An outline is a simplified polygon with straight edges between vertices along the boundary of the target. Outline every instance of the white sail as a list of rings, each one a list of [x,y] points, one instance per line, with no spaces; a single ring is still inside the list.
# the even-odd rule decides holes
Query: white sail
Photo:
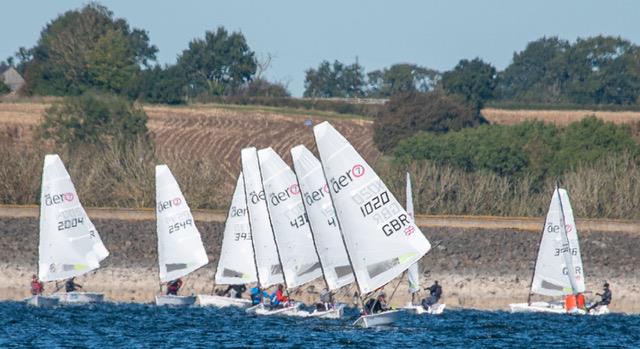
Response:
[[[314,244],[296,177],[292,170],[272,148],[258,150],[258,155],[264,188],[267,200],[267,205],[286,281],[288,288],[298,287],[315,279],[322,276],[322,270],[315,249]]]
[[[58,155],[45,155],[43,171],[40,204],[39,276],[41,281],[54,281],[82,275],[99,267],[99,262],[106,258],[109,254],[102,242],[98,233],[81,204],[74,186],[64,165]]]
[[[427,253],[430,248],[429,242],[379,177],[357,152],[350,143],[326,121],[314,127],[314,133],[322,164],[338,219],[359,287],[362,293],[371,292],[391,281]]]
[[[410,293],[415,293],[420,290],[419,277],[419,263],[417,262],[408,267],[407,274],[409,286],[408,289]],[[415,216],[412,195],[412,189],[410,175],[407,171],[406,178],[406,210],[411,219],[415,221]]]
[[[303,203],[306,208],[312,233],[314,237],[318,253],[329,289],[334,290],[354,282],[354,278],[335,215],[333,204],[330,197],[329,190],[320,162],[305,146],[300,145],[293,148],[291,152],[293,163],[303,198]]]
[[[571,206],[567,192],[563,189],[557,188],[554,192],[546,219],[537,259],[532,286],[532,293],[550,296],[556,296],[584,292],[585,288],[584,275],[576,227]]]
[[[176,181],[167,165],[159,165],[155,167],[156,187],[156,212],[158,243],[159,274],[161,282],[167,282],[184,276],[207,264],[208,260],[200,235],[189,207]]]
[[[264,288],[283,282],[282,268],[279,261],[268,211],[266,204],[258,160],[257,149],[253,148],[246,148],[241,151],[241,158],[243,175],[245,186],[245,193],[252,239],[260,286]]]
[[[241,284],[257,282],[256,272],[251,235],[247,212],[243,175],[240,173],[237,182],[226,221],[219,261],[214,281],[218,284]]]

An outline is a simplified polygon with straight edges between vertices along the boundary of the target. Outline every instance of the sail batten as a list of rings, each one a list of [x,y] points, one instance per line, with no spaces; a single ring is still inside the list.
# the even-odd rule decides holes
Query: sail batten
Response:
[[[216,284],[241,284],[257,282],[256,270],[249,223],[245,196],[243,175],[241,172],[237,180],[235,189],[225,224],[225,229],[223,235],[223,240],[215,278]]]
[[[329,290],[334,290],[347,285],[355,280],[335,217],[333,204],[332,204],[327,183],[323,174],[320,162],[306,147],[300,145],[291,149],[291,153],[304,207],[308,216],[312,234],[314,238],[319,259],[322,264],[325,278]]]
[[[59,156],[55,154],[45,155],[42,179],[40,214],[39,269],[39,279],[43,281],[56,281],[82,275],[98,268],[100,264],[109,254],[102,241],[97,230],[89,218],[80,201],[74,186],[66,169]]]
[[[297,180],[292,170],[272,148],[258,150],[258,156],[268,210],[273,230],[288,288],[298,287],[322,276],[322,272],[314,246],[309,225],[309,221],[304,209]]]
[[[190,209],[180,189],[178,184],[167,165],[158,165],[155,170],[156,184],[156,217],[158,240],[159,277],[161,282],[168,282],[185,276],[208,263],[207,255]]]
[[[374,171],[341,134],[336,131],[327,121],[314,127],[314,133],[325,176],[354,271],[361,293],[367,293],[373,291],[384,285],[402,273],[430,250],[430,244],[405,210]]]

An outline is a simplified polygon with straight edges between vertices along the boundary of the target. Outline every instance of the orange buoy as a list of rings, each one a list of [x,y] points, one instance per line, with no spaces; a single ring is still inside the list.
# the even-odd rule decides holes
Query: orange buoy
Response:
[[[571,295],[567,295],[565,298],[565,309],[568,311],[570,311],[576,308],[577,306],[576,296],[572,294]]]

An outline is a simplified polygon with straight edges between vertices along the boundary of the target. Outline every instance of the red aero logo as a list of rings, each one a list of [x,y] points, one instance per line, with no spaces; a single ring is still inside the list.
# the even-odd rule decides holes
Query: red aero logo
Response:
[[[357,164],[353,166],[352,171],[351,171],[354,177],[358,178],[364,175],[365,171],[364,167],[360,164]]]
[[[173,199],[172,198],[172,202],[174,206],[177,206],[181,204],[181,198],[177,197]]]
[[[73,201],[74,197],[74,194],[70,192],[62,194],[64,195],[64,200],[67,201]]]
[[[289,192],[294,195],[298,195],[300,193],[300,189],[298,185],[299,184],[294,184],[289,187]]]
[[[567,233],[568,233],[572,232],[573,228],[573,226],[569,224],[567,224],[566,226],[565,224],[565,229]]]

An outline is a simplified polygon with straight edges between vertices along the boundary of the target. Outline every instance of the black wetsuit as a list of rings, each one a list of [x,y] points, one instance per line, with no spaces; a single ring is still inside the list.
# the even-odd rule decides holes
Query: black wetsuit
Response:
[[[424,299],[422,302],[423,307],[428,310],[428,308],[432,305],[437,303],[440,299],[442,295],[442,288],[441,286],[437,284],[433,284],[432,286],[425,289],[425,290],[429,290],[430,294],[430,297]]]
[[[246,286],[243,284],[241,285],[229,285],[227,289],[225,290],[224,294],[226,295],[230,294],[230,291],[234,289],[235,293],[234,297],[237,298],[242,298],[242,292],[243,294],[246,290]]]
[[[372,298],[373,299],[369,299],[365,305],[365,310],[367,314],[373,314],[382,312],[386,310],[386,305],[381,302],[376,300]]]

